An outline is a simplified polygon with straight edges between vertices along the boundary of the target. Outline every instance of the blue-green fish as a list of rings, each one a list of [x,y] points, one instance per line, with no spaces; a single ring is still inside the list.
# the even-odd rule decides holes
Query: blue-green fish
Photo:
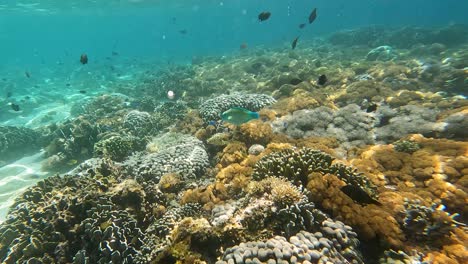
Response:
[[[257,112],[253,112],[243,108],[237,107],[233,107],[221,114],[221,117],[223,121],[234,124],[235,125],[241,125],[241,124],[249,122],[250,120],[257,119],[259,118],[259,114]]]

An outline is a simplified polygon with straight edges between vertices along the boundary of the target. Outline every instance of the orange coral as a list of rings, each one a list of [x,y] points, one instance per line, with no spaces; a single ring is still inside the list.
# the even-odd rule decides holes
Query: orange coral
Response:
[[[233,163],[238,163],[242,161],[247,155],[247,148],[244,143],[240,142],[232,142],[227,145],[219,155],[220,155],[219,163],[218,166],[225,167]]]
[[[204,209],[208,211],[212,209],[215,205],[219,203],[223,200],[228,198],[225,185],[218,182],[218,183],[207,185],[209,186],[194,189],[190,189],[186,191],[182,194],[181,202],[182,204],[191,203],[198,203],[202,204]]]
[[[255,120],[242,125],[239,130],[240,133],[235,136],[235,138],[244,142],[248,145],[256,144],[260,144],[264,145],[271,141],[273,134],[270,124],[263,122],[259,120]]]
[[[312,200],[322,206],[327,210],[331,211],[333,216],[354,227],[361,236],[366,239],[371,239],[377,236],[381,238],[392,246],[397,247],[402,247],[404,237],[403,233],[394,217],[382,207],[371,205],[362,206],[356,203],[339,189],[346,184],[334,175],[327,174],[323,176],[319,173],[312,173],[309,177],[309,181],[306,188],[313,193]]]

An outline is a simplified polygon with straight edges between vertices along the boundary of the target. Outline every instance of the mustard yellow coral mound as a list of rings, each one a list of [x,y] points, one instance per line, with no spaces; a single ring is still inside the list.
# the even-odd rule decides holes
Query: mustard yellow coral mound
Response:
[[[403,247],[404,235],[398,224],[396,219],[383,207],[374,205],[369,205],[363,206],[358,204],[341,191],[341,187],[347,185],[336,176],[328,174],[322,175],[319,173],[312,173],[309,177],[309,181],[306,188],[312,193],[312,201],[320,205],[325,209],[331,211],[333,216],[356,228],[356,231],[365,239],[371,239],[377,236],[390,245],[394,247]]]
[[[193,189],[189,189],[184,192],[181,199],[181,204],[193,203],[197,203],[202,204],[204,209],[208,211],[212,209],[215,205],[229,198],[227,194],[226,188],[223,183],[217,182],[218,183],[211,184],[207,186]]]
[[[237,134],[235,138],[244,142],[248,145],[256,144],[260,144],[264,145],[270,142],[273,136],[273,132],[270,124],[265,123],[259,120],[255,120],[241,125],[240,130],[240,134]]]
[[[219,161],[218,166],[225,167],[231,164],[235,163],[239,163],[244,160],[247,156],[247,148],[245,144],[241,142],[232,142],[227,145],[219,155]]]
[[[394,185],[398,191],[411,192],[417,194],[429,202],[443,203],[453,212],[468,213],[468,142],[462,142],[445,139],[437,139],[425,138],[420,135],[413,135],[407,138],[419,144],[422,148],[411,154],[395,151],[392,145],[383,145],[370,147],[363,151],[360,156],[352,161],[352,164],[361,170],[380,179],[381,185]]]
[[[248,184],[253,170],[252,167],[243,166],[237,163],[234,163],[220,170],[216,176],[216,181],[220,182],[226,185],[226,187],[230,193],[238,193],[240,190],[245,188]]]

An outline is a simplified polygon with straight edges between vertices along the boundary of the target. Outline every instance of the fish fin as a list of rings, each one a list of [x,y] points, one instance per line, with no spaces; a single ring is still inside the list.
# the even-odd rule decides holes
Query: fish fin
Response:
[[[251,117],[255,119],[259,119],[259,113],[257,112],[251,112],[249,113]]]

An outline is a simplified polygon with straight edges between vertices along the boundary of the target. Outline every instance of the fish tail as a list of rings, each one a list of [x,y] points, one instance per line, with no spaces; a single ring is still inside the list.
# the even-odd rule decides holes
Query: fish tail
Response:
[[[249,113],[252,118],[255,119],[259,119],[259,113],[257,112],[251,112]]]

